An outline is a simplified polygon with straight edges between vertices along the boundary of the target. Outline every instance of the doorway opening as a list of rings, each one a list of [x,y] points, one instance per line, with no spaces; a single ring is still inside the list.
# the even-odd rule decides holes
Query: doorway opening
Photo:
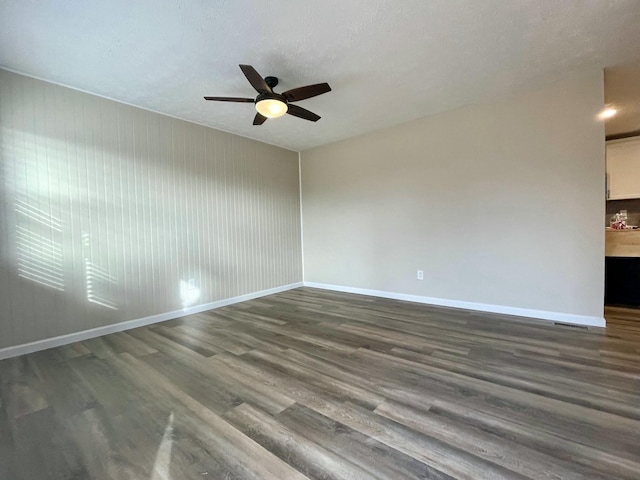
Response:
[[[633,65],[627,65],[605,69],[605,108],[601,114],[605,125],[606,145],[606,199],[605,228],[605,316],[608,326],[637,329],[640,324],[640,62]]]

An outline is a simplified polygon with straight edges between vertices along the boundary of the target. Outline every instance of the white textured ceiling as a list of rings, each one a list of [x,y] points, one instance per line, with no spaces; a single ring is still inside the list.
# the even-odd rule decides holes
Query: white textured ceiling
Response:
[[[295,150],[302,150],[453,108],[536,87],[576,67],[613,67],[640,59],[640,0],[243,0],[108,0],[0,0],[0,66],[27,74]],[[255,128],[251,123],[255,112],[252,105],[204,102],[203,95],[255,96],[237,64],[252,64],[261,74],[280,77],[280,91],[310,83],[329,82],[334,92],[298,103],[324,117],[315,124],[288,115]]]

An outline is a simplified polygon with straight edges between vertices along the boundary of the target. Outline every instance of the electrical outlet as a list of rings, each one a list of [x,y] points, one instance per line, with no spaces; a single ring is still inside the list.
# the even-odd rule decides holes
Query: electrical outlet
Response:
[[[417,270],[417,279],[420,280],[424,280],[424,272],[421,270]]]
[[[195,279],[189,279],[188,282],[188,287],[189,289],[193,289],[196,288]]]

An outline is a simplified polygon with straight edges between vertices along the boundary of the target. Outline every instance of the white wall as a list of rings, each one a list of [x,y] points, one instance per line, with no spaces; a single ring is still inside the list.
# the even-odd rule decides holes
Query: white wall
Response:
[[[462,108],[301,153],[305,281],[483,304],[603,318],[604,232],[601,224],[605,209],[604,129],[595,116],[603,105],[603,75],[601,71],[581,71],[541,90],[491,103]],[[415,280],[418,268],[425,271],[425,281]]]
[[[301,262],[298,154],[268,145],[0,70],[0,348],[6,347],[206,304],[302,281]],[[195,279],[194,288],[188,288],[188,279]]]

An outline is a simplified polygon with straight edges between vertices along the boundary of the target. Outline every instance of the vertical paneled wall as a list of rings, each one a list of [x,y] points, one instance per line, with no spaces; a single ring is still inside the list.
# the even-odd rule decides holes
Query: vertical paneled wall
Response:
[[[0,70],[0,348],[193,306],[302,281],[297,153]]]

